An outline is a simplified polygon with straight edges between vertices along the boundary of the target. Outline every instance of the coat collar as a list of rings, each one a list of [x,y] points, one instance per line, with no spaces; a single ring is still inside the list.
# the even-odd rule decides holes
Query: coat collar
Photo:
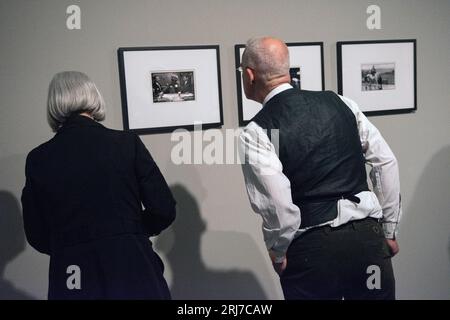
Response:
[[[65,121],[61,128],[59,128],[57,132],[58,134],[70,128],[89,127],[103,127],[103,125],[102,125],[96,121],[86,116],[83,116],[79,114],[73,114]]]

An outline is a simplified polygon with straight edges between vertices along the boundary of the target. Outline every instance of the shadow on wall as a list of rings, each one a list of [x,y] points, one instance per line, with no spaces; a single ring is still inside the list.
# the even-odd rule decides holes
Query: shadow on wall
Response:
[[[421,289],[415,291],[419,296],[407,297],[414,299],[450,299],[450,196],[449,192],[450,186],[450,146],[446,146],[432,157],[420,177],[418,185],[411,198],[408,207],[403,209],[405,218],[400,226],[400,257],[408,268],[414,268],[418,271],[414,275],[414,281],[408,279]],[[402,240],[403,236],[407,242],[402,253]],[[409,288],[407,294],[414,291]]]
[[[207,239],[206,245],[212,256],[223,265],[230,265],[245,261],[248,256],[253,254],[247,250],[252,250],[255,255],[257,250],[256,245],[252,246],[251,237],[238,232],[208,232],[203,236],[206,230],[206,224],[201,216],[198,203],[191,193],[183,185],[175,185],[170,187],[177,202],[177,218],[171,229],[174,238],[172,242],[168,231],[157,238],[156,247],[166,254],[173,274],[171,290],[173,299],[266,299],[264,291],[253,273],[247,271],[233,270],[229,271],[216,269],[212,270],[207,267],[202,259],[201,241]]]
[[[13,300],[34,299],[32,297],[13,286],[8,280],[4,279],[4,272],[7,264],[19,255],[25,248],[25,238],[20,207],[18,202],[14,195],[5,191],[0,191],[0,300]]]
[[[446,249],[448,249],[449,263],[450,265],[450,237],[449,235],[448,242],[448,248]]]

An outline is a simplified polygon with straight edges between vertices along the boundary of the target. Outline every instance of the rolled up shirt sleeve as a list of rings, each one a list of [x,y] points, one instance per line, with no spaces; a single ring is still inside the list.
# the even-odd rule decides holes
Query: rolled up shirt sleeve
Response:
[[[267,249],[274,253],[276,262],[282,262],[288,248],[300,226],[300,210],[292,201],[290,180],[282,173],[283,167],[278,157],[274,146],[269,139],[265,131],[254,122],[252,122],[244,129],[239,138],[239,143],[240,153],[245,156],[245,160],[242,166],[248,196],[253,210],[262,217],[262,228],[264,239]]]
[[[383,217],[382,222],[385,235],[387,239],[396,239],[398,232],[398,226],[402,215],[399,174],[398,161],[387,143],[384,139],[379,131],[367,118],[361,111],[356,103],[350,99],[340,96],[340,97],[352,111],[355,115],[359,131],[362,148],[365,154],[366,163],[371,167],[370,176],[372,183],[374,192],[379,200],[383,213]]]

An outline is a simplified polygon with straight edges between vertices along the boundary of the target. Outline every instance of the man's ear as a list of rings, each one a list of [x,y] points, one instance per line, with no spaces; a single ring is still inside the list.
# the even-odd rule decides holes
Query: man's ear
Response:
[[[246,72],[250,83],[253,84],[255,80],[255,75],[254,70],[250,68],[246,68],[245,71]]]

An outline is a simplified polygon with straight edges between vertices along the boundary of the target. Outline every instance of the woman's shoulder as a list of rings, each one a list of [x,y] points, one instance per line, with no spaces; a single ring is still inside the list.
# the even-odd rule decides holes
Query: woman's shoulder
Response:
[[[120,148],[134,150],[139,143],[140,139],[138,135],[134,132],[130,131],[121,130],[106,128],[106,126],[104,131],[103,129],[103,138],[100,140],[106,143],[111,143],[116,146],[120,146]]]
[[[36,157],[42,154],[47,152],[52,146],[54,143],[55,136],[47,141],[42,143],[33,149],[28,153],[28,157]]]
[[[137,134],[131,131],[120,130],[108,128],[105,127],[106,130],[104,131],[111,137],[125,140],[130,141],[136,140],[138,138]]]
[[[48,154],[49,154],[49,150],[51,150],[54,138],[51,139],[39,145],[33,149],[29,152],[26,158],[26,162],[27,166],[31,165],[31,163],[39,163],[45,160]]]

